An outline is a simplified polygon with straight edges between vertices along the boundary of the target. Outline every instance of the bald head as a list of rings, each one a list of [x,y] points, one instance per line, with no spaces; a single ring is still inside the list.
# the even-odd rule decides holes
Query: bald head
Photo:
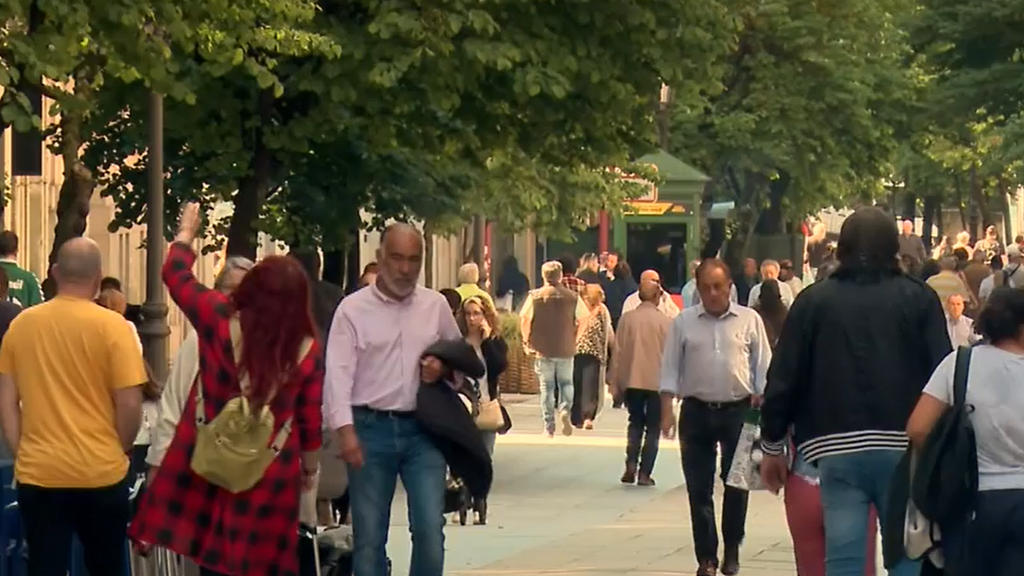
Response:
[[[378,274],[377,285],[387,296],[401,300],[411,295],[416,288],[422,267],[424,247],[423,237],[419,230],[407,223],[393,223],[386,228],[382,234],[380,246],[377,251]]]
[[[641,273],[638,295],[642,302],[652,302],[656,303],[660,300],[662,293],[662,288],[660,280],[660,274],[654,270],[647,270]]]
[[[92,239],[80,237],[68,241],[59,249],[55,270],[55,275],[61,288],[70,285],[98,287],[102,274],[102,259],[99,247]]]
[[[658,271],[654,270],[646,270],[641,273],[640,278],[641,285],[644,281],[653,282],[660,284],[660,275]]]

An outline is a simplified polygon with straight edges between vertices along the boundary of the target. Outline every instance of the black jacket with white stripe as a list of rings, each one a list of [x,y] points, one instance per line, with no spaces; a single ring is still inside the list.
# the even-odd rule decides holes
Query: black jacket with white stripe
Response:
[[[813,284],[799,294],[784,325],[768,374],[762,417],[762,437],[766,454],[780,454],[790,433],[808,462],[830,455],[880,449],[904,450],[907,444],[904,426],[934,368],[951,350],[944,311],[936,293],[925,283],[900,273],[875,273],[839,269],[828,280]]]

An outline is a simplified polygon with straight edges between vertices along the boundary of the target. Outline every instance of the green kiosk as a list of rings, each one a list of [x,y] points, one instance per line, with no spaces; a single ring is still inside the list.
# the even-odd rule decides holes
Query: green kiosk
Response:
[[[647,193],[642,197],[629,202],[621,215],[616,216],[611,224],[612,247],[621,253],[637,276],[645,269],[659,270],[663,285],[672,292],[678,293],[687,280],[687,264],[699,256],[701,239],[700,222],[700,211],[703,193],[709,177],[663,150],[640,158],[637,162],[653,165],[662,181],[657,186],[647,181]]]

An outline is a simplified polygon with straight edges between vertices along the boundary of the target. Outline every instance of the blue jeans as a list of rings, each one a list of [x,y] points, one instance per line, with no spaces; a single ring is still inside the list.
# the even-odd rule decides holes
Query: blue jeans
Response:
[[[555,429],[555,389],[558,389],[558,412],[571,412],[574,399],[573,372],[574,368],[574,357],[562,358],[549,358],[537,357],[535,361],[535,370],[539,378],[540,386],[542,415],[546,431],[552,433]]]
[[[412,550],[410,576],[442,576],[444,560],[443,516],[446,464],[442,455],[430,440],[421,432],[415,419],[395,417],[356,408],[354,412],[354,426],[363,451],[364,465],[358,469],[349,468],[350,496],[354,543],[353,562],[355,575],[364,576],[386,576],[388,572],[386,550],[392,503],[399,475],[407,494]]]
[[[824,512],[826,565],[826,576],[861,576],[865,573],[867,542],[867,535],[874,532],[864,530],[868,524],[871,504],[875,506],[880,521],[884,522],[888,500],[888,491],[892,475],[904,452],[895,450],[872,450],[860,452],[822,457],[817,462],[820,478],[821,499]],[[920,572],[919,562],[904,560],[888,572],[889,576],[917,576]]]

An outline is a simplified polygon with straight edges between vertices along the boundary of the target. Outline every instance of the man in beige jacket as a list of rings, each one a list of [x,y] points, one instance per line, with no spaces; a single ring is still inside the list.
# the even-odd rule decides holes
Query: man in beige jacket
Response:
[[[662,291],[660,282],[653,280],[645,271],[639,288],[640,306],[622,315],[617,331],[609,381],[616,399],[622,399],[627,407],[629,417],[625,471],[621,479],[622,483],[653,487],[656,483],[651,476],[659,447],[661,405],[659,389],[661,358],[664,345],[672,320],[661,311],[658,306]]]

